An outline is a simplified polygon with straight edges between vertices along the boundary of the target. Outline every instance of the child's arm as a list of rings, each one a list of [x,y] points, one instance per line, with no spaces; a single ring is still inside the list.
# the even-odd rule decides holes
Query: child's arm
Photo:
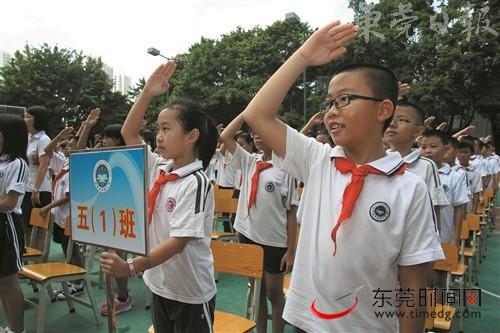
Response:
[[[423,315],[426,311],[425,302],[423,306],[419,299],[420,290],[425,290],[429,272],[431,266],[429,262],[416,265],[410,266],[399,266],[399,271],[400,287],[404,290],[409,290],[413,291],[411,294],[414,300],[408,300],[407,302],[403,302],[399,308],[399,312],[404,314],[399,320],[399,332],[423,332],[425,321],[425,315]]]
[[[143,143],[140,133],[144,116],[153,98],[154,97],[166,93],[169,86],[169,81],[173,74],[175,73],[176,65],[174,61],[168,61],[157,68],[149,78],[146,83],[143,90],[132,107],[122,127],[121,133],[127,145],[134,145]]]
[[[290,88],[305,69],[309,66],[326,64],[341,56],[347,49],[341,46],[353,39],[356,35],[356,28],[350,24],[341,25],[339,21],[335,21],[315,32],[311,36],[277,71],[264,85],[254,97],[243,113],[243,117],[249,125],[278,156],[284,157],[286,149],[286,126],[276,118],[280,106]]]
[[[54,151],[57,147],[60,141],[64,140],[70,137],[74,130],[72,127],[67,127],[60,131],[58,134],[44,149],[45,154],[50,158],[52,157]]]
[[[13,210],[16,206],[18,199],[21,194],[15,191],[10,190],[9,193],[4,196],[0,197],[0,213],[2,213],[7,212]]]
[[[45,218],[50,210],[55,207],[60,206],[69,202],[70,201],[69,196],[66,196],[66,197],[56,200],[45,206],[40,209],[39,214],[41,217]]]
[[[137,272],[141,272],[159,265],[168,260],[176,254],[182,251],[188,242],[197,239],[192,237],[172,237],[152,249],[148,257],[140,256],[133,259],[134,270]],[[101,266],[104,272],[115,277],[125,277],[129,276],[129,270],[128,263],[125,261],[115,253],[103,252],[101,255]]]
[[[452,135],[452,137],[459,139],[462,136],[468,135],[475,131],[475,126],[471,125],[467,127]]]
[[[324,115],[324,113],[318,112],[310,118],[307,124],[301,129],[300,133],[307,135],[312,128],[323,123]]]
[[[242,114],[240,114],[224,129],[220,136],[221,141],[227,151],[228,151],[232,154],[234,154],[236,147],[237,142],[233,139],[236,133],[241,127],[244,122],[244,120]],[[222,151],[222,146],[221,149]]]
[[[293,267],[296,247],[297,235],[297,206],[291,206],[291,209],[287,211],[287,235],[288,239],[287,250],[283,256],[281,260],[280,266],[280,270],[285,274],[291,272]]]
[[[78,149],[83,149],[87,147],[88,138],[91,130],[98,120],[101,112],[100,108],[96,108],[92,110],[91,110],[88,116],[86,121],[84,122],[80,128],[81,132],[77,142],[76,147]]]
[[[463,220],[465,219],[466,213],[466,204],[460,204],[462,205],[455,206],[453,207],[454,211],[454,222],[452,230],[452,243],[455,244],[460,244],[460,239],[462,227]]]

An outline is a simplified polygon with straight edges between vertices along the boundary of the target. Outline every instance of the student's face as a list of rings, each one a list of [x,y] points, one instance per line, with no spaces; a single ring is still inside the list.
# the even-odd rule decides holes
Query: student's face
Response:
[[[335,144],[350,150],[357,150],[365,144],[367,139],[380,138],[381,134],[381,128],[385,120],[391,116],[392,112],[392,104],[388,101],[380,102],[371,100],[359,99],[352,99],[349,104],[338,109],[334,106],[327,111],[324,118],[324,123]],[[375,97],[372,91],[366,83],[365,77],[363,71],[354,71],[352,72],[344,72],[336,75],[330,82],[328,91],[327,100],[332,100],[342,94],[354,94],[371,97]]]
[[[34,127],[34,117],[30,114],[26,112],[25,112],[24,116],[24,120],[27,126],[28,131],[33,134],[36,133],[36,129]]]
[[[270,150],[263,142],[259,135],[255,134],[254,135],[254,144],[257,150],[258,150],[262,152],[266,153],[270,152]]]
[[[315,141],[325,144],[330,144],[330,137],[329,135],[325,133],[321,133],[321,134],[316,135],[315,139],[317,140]]]
[[[386,131],[384,137],[385,141],[392,146],[396,145],[407,144],[413,144],[417,137],[421,135],[424,129],[425,128],[417,123],[417,117],[415,111],[410,107],[404,107],[398,106],[395,112],[394,117]]]
[[[469,164],[470,159],[472,155],[472,151],[468,148],[460,148],[462,149],[457,149],[457,158],[461,166],[468,166]]]
[[[421,151],[423,156],[432,160],[437,164],[441,164],[445,155],[447,150],[446,147],[438,137],[423,137],[421,143]]]
[[[450,144],[447,145],[447,150],[443,160],[444,162],[450,164],[448,165],[453,165],[455,162],[457,150]]]
[[[178,119],[177,111],[167,108],[160,113],[157,120],[157,132],[156,136],[157,150],[165,159],[175,159],[186,154],[187,152],[191,152],[198,136],[193,137],[195,130],[197,134],[197,128],[189,132],[185,131]]]
[[[104,136],[102,140],[102,146],[105,147],[113,147],[118,146],[119,142],[119,140],[115,138],[107,136]]]
[[[238,144],[249,153],[253,153],[253,143],[249,142],[245,142],[247,141],[241,137],[237,139]]]

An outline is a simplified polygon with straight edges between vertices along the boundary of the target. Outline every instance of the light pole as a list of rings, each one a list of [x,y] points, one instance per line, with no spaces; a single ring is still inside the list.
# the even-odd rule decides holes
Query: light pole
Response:
[[[303,74],[303,119],[305,125],[307,122],[307,105],[306,78],[306,69],[304,69]],[[300,22],[300,17],[294,12],[290,12],[285,14],[285,20],[295,20],[299,22]],[[303,40],[305,43],[306,36],[304,31],[304,40]]]
[[[160,56],[164,58],[164,59],[171,60],[171,59],[161,54],[160,50],[157,49],[153,47],[151,47],[147,49],[147,53],[153,56]],[[167,98],[167,104],[169,101],[169,89],[168,87],[166,92]]]

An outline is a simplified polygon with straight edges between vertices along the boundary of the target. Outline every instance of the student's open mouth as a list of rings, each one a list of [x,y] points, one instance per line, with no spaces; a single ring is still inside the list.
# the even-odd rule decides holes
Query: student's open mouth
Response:
[[[329,131],[334,135],[339,133],[341,130],[345,128],[345,125],[343,125],[339,123],[332,123],[329,127]]]

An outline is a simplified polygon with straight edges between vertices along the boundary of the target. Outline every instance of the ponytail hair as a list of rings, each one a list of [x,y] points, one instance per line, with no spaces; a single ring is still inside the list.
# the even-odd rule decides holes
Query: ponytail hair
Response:
[[[215,152],[218,141],[218,132],[215,123],[211,117],[203,110],[199,104],[191,100],[183,98],[179,98],[167,104],[164,108],[169,108],[175,110],[177,113],[177,117],[183,128],[187,132],[197,128],[199,132],[199,137],[195,144],[195,154],[202,162],[205,169],[207,168]]]

